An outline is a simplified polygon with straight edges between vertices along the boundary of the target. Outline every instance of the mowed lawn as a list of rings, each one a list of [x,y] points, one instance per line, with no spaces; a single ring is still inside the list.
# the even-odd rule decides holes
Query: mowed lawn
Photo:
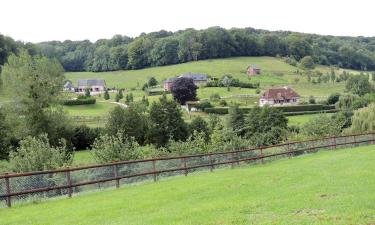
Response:
[[[321,152],[289,159],[283,159],[262,165],[216,170],[212,173],[206,172],[191,174],[187,177],[177,177],[156,182],[124,187],[117,190],[110,190],[76,196],[71,199],[52,200],[36,204],[19,205],[9,209],[0,209],[0,224],[7,224],[118,224],[298,224],[375,224],[375,172],[375,145],[355,148]]]

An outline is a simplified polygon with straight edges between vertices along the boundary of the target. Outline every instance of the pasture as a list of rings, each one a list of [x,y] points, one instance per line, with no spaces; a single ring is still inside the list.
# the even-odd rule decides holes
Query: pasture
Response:
[[[176,177],[159,181],[155,183],[147,183],[94,193],[83,194],[70,199],[59,199],[43,202],[15,206],[9,209],[0,209],[1,223],[6,224],[137,224],[371,224],[375,222],[375,196],[371,190],[375,190],[375,158],[374,145],[354,148],[319,152],[290,159],[283,159],[266,164],[249,167],[240,167],[233,169],[220,169],[213,172],[202,172],[191,174],[187,177]]]

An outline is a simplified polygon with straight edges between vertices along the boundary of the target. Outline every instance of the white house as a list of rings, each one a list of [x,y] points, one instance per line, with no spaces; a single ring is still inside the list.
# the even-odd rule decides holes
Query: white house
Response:
[[[106,89],[106,84],[105,80],[101,79],[79,79],[78,82],[77,92],[86,92],[84,91],[88,88],[90,91],[91,92],[104,92]]]
[[[282,87],[284,88],[271,88],[264,92],[259,101],[259,105],[261,106],[268,105],[272,106],[289,105],[294,105],[299,103],[300,96],[293,90],[291,88],[287,87]]]

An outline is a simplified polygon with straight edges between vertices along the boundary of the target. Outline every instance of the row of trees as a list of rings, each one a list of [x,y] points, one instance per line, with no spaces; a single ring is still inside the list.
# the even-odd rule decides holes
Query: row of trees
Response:
[[[234,28],[229,30],[219,27],[213,27],[202,30],[188,29],[175,32],[162,31],[143,34],[135,38],[120,35],[116,35],[110,39],[102,39],[93,43],[87,40],[81,41],[72,41],[68,40],[63,42],[55,41],[33,44],[17,43],[8,37],[0,36],[0,64],[4,63],[7,56],[18,48],[26,48],[31,55],[38,54],[52,58],[57,58],[62,64],[66,71],[104,71],[124,69],[137,69],[152,66],[166,65],[211,58],[220,58],[236,56],[288,56],[291,62],[304,58],[301,63],[304,68],[312,68],[315,63],[327,65],[335,65],[346,68],[369,70],[375,70],[375,38],[367,37],[340,37],[277,31],[268,31],[249,28],[240,29]]]

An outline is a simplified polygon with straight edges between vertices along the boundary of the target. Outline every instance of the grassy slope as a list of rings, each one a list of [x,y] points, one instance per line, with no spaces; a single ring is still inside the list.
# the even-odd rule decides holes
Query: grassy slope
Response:
[[[217,170],[213,173],[204,172],[186,177],[181,177],[108,191],[88,194],[72,198],[19,206],[9,209],[0,209],[1,224],[371,224],[375,222],[375,196],[371,190],[375,190],[375,156],[374,145],[352,149],[340,150],[307,155],[291,159],[284,159],[269,164],[233,169]]]
[[[306,115],[300,115],[292,116],[288,116],[288,125],[301,125],[311,120],[320,116],[320,114],[308,114]]]

